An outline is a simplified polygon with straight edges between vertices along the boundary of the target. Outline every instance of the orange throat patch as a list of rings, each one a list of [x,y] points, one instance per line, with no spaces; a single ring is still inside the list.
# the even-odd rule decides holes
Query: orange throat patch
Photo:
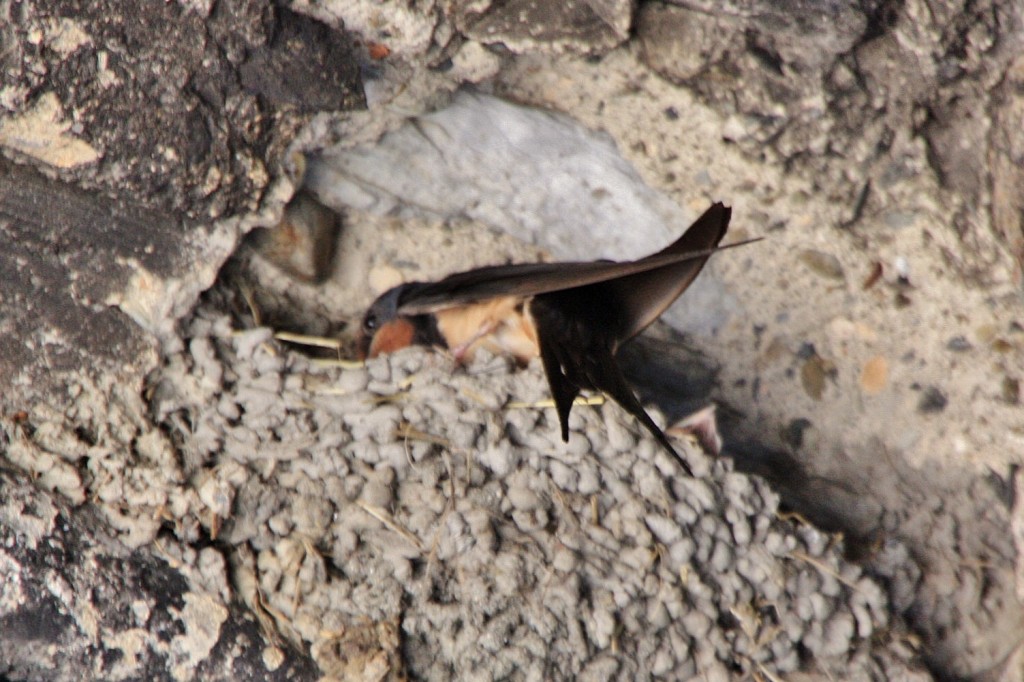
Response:
[[[371,359],[383,354],[391,353],[412,345],[415,331],[413,324],[407,319],[399,317],[386,323],[379,328],[372,338],[367,355]]]

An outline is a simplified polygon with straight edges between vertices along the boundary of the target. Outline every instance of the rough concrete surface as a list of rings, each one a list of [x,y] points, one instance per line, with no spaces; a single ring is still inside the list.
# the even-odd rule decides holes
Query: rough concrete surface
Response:
[[[0,596],[0,674],[6,679],[71,679],[67,673],[77,669],[79,679],[128,679],[179,680],[218,675],[217,670],[229,671],[240,679],[308,679],[316,668],[309,659],[292,654],[281,658],[281,665],[270,671],[264,657],[273,655],[255,618],[240,604],[224,599],[229,592],[225,562],[213,548],[193,551],[192,561],[205,567],[203,579],[188,580],[179,563],[156,555],[150,549],[131,551],[104,531],[103,523],[91,513],[43,491],[26,477],[5,467],[0,472],[0,488],[3,492],[0,513],[0,562],[4,578]]]
[[[173,2],[150,6],[1,1],[0,228],[10,246],[0,251],[0,445],[5,461],[63,498],[49,497],[14,474],[4,477],[2,601],[1,672],[15,679],[67,679],[124,677],[358,679],[698,675],[706,679],[1024,679],[1021,655],[1024,521],[1017,489],[1024,446],[1020,383],[1024,365],[1021,46],[1023,9],[1015,2],[589,2],[542,9],[529,3]],[[569,445],[555,439],[538,367],[517,371],[495,358],[454,372],[443,355],[415,350],[357,368],[326,368],[272,339],[268,327],[343,336],[363,302],[395,282],[512,258],[566,258],[557,244],[589,241],[545,220],[547,254],[495,231],[509,227],[483,209],[514,199],[516,188],[466,174],[452,195],[476,197],[466,210],[436,211],[383,180],[392,209],[381,215],[310,185],[342,219],[336,267],[316,286],[317,253],[298,262],[299,283],[246,248],[216,277],[246,231],[276,223],[306,168],[298,152],[372,155],[380,141],[409,129],[445,150],[431,119],[468,82],[518,105],[542,106],[605,136],[656,195],[691,216],[715,199],[734,206],[732,237],[767,236],[751,253],[715,259],[715,283],[725,296],[705,305],[726,321],[686,340],[664,327],[626,351],[631,376],[670,420],[709,400],[718,402],[726,459],[686,451],[697,477],[681,477],[614,404],[575,407]],[[403,178],[439,170],[418,153],[402,163]],[[316,249],[335,231],[310,229]]]
[[[350,39],[307,17],[258,3],[217,3],[217,7],[157,3],[148,11],[123,3],[0,2],[3,80],[0,84],[0,143],[6,156],[36,167],[48,177],[3,161],[0,195],[0,223],[11,246],[0,253],[0,272],[6,285],[0,366],[10,385],[4,396],[17,410],[77,382],[71,375],[83,367],[96,366],[88,383],[106,385],[113,379],[138,383],[153,360],[154,339],[130,323],[125,314],[152,334],[166,333],[213,278],[241,234],[253,224],[272,221],[261,213],[279,209],[290,192],[294,165],[285,152],[297,129],[315,112],[351,108],[362,103]],[[111,340],[91,345],[88,338]]]

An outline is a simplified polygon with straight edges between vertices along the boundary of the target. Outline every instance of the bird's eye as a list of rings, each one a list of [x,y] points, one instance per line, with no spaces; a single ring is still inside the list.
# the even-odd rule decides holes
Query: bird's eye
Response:
[[[371,332],[377,328],[378,324],[377,318],[375,314],[371,313],[366,315],[363,322],[363,327],[364,331]]]

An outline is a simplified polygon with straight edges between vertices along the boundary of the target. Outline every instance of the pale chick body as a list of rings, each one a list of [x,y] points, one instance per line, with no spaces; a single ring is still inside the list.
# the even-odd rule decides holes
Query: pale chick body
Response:
[[[529,305],[520,298],[508,296],[495,298],[475,304],[466,305],[459,308],[439,310],[436,315],[438,329],[445,339],[449,340],[451,351],[458,360],[471,361],[477,349],[484,348],[494,355],[512,355],[518,362],[524,365],[540,354],[535,325],[529,314]]]

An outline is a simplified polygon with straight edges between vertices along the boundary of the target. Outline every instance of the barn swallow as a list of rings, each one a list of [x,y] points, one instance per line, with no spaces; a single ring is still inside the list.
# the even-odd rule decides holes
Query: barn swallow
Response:
[[[638,419],[689,473],[689,467],[640,404],[614,358],[619,347],[655,321],[691,284],[713,252],[757,240],[753,239],[719,248],[728,226],[732,210],[716,202],[675,242],[658,253],[630,262],[603,261],[517,264],[485,267],[451,275],[436,282],[408,282],[386,291],[369,308],[362,321],[358,342],[360,356],[370,358],[416,344],[450,349],[458,361],[470,358],[477,348],[511,355],[523,364],[540,355],[560,421],[562,440],[568,442],[568,417],[574,400],[582,389],[602,390]]]

